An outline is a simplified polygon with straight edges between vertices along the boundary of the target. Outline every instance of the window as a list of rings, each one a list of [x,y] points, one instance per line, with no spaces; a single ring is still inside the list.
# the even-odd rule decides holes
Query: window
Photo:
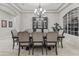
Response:
[[[79,16],[78,13],[79,13],[78,9],[79,11],[79,8],[76,8],[70,11],[66,14],[64,15],[63,20],[63,26],[65,33],[66,33],[77,36],[79,35],[78,33],[79,31],[79,27],[78,29],[79,25],[78,27],[79,23],[79,18],[78,20]]]

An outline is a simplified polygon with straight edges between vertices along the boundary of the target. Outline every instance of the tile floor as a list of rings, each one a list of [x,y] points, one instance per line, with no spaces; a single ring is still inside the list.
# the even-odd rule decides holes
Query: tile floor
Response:
[[[60,45],[58,45],[58,56],[79,56],[79,37],[78,37],[73,36],[72,38],[72,35],[65,34],[65,38],[63,39],[63,43],[64,47],[62,49]],[[14,51],[12,48],[12,38],[8,38],[4,39],[0,39],[0,56],[17,56],[18,54],[17,55],[18,51],[18,45],[15,46]],[[28,50],[22,49],[21,50],[21,54],[19,55],[24,56],[32,56],[32,54],[28,55]],[[35,52],[34,56],[42,56],[42,54],[41,49],[39,48],[34,50],[36,51]],[[48,55],[47,56],[56,56],[55,53],[54,49],[52,47],[52,50],[48,50]],[[44,48],[44,55],[43,56],[46,56],[46,50]],[[31,50],[31,52],[32,52],[32,51]]]

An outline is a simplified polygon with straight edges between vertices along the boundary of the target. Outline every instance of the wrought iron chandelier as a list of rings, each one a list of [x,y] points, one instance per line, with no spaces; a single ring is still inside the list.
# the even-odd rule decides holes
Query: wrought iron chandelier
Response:
[[[34,14],[40,18],[45,14],[46,10],[42,8],[40,4],[39,4],[38,8],[34,10]]]

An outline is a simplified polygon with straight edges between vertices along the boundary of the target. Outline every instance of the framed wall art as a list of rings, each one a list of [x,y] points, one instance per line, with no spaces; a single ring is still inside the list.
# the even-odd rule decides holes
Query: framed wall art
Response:
[[[2,28],[7,27],[7,20],[1,20],[1,26]]]
[[[9,27],[13,27],[13,25],[12,21],[9,21],[8,25],[9,23]]]

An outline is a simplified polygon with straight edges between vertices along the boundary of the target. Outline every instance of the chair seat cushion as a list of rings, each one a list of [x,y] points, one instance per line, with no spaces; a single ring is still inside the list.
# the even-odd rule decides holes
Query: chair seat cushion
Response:
[[[42,45],[42,43],[34,43],[34,45]]]
[[[61,36],[63,35],[59,35],[57,36]]]
[[[24,45],[29,45],[29,43],[20,43],[20,45],[24,46],[22,45],[26,46]]]
[[[66,36],[58,35],[58,38],[64,38]]]
[[[55,43],[47,43],[47,45],[55,45]]]

